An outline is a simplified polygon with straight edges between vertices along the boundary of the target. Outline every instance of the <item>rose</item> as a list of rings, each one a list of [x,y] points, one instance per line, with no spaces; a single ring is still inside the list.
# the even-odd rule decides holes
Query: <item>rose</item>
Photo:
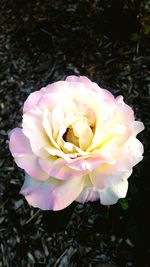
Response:
[[[21,192],[32,206],[40,208],[44,210],[60,210],[66,207],[75,200],[82,203],[89,201],[94,201],[100,199],[101,204],[108,205],[116,203],[118,199],[126,196],[128,185],[128,178],[132,172],[133,166],[142,160],[143,146],[135,136],[144,129],[143,122],[135,121],[133,111],[128,105],[124,103],[122,96],[115,98],[108,90],[102,89],[95,83],[91,82],[88,78],[84,77],[69,76],[65,81],[59,81],[45,87],[40,90],[30,94],[24,104],[23,111],[23,116],[22,129],[16,128],[10,132],[9,148],[18,166],[25,170],[26,174],[24,183]]]

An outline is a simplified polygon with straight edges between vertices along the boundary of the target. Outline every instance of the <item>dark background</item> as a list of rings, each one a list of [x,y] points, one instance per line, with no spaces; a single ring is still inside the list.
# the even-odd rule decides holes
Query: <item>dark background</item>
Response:
[[[133,266],[146,267],[150,266],[150,221],[149,217],[150,209],[150,149],[149,145],[150,103],[150,76],[149,63],[150,19],[149,12],[150,6],[148,1],[98,0],[71,1],[58,0],[54,1],[48,0],[1,0],[0,5],[0,49],[0,84],[0,127],[1,157],[0,161],[1,197],[1,215],[0,219],[1,227],[0,232],[1,250],[0,267],[80,267],[128,267]],[[49,83],[63,79],[69,74],[85,75],[103,87],[108,89],[115,95],[123,94],[126,102],[133,107],[137,118],[143,121],[146,128],[139,137],[145,148],[144,160],[134,168],[134,172],[129,181],[129,189],[127,198],[110,207],[101,206],[97,203],[83,205],[79,204],[74,211],[66,229],[57,233],[51,233],[56,223],[48,223],[43,212],[29,206],[23,198],[18,193],[23,182],[23,172],[16,167],[8,149],[7,136],[9,130],[19,125],[21,121],[23,103],[30,93]],[[62,215],[59,219],[63,226],[66,216]]]

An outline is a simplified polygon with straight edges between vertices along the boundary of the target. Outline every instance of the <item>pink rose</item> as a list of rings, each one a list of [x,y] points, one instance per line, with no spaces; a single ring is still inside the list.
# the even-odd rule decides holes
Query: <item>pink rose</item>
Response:
[[[17,165],[26,171],[25,180],[21,192],[32,206],[40,208],[44,210],[60,210],[66,207],[75,200],[79,202],[83,203],[100,199],[101,204],[108,205],[116,203],[118,199],[126,196],[128,185],[128,177],[132,174],[133,166],[142,160],[143,146],[135,136],[144,129],[143,123],[135,120],[133,111],[128,105],[124,103],[122,95],[116,98],[108,91],[100,88],[97,84],[92,82],[87,78],[83,76],[78,77],[74,76],[68,76],[65,81],[59,81],[45,87],[40,90],[30,94],[24,104],[22,128],[16,128],[10,132],[10,136],[9,147]]]

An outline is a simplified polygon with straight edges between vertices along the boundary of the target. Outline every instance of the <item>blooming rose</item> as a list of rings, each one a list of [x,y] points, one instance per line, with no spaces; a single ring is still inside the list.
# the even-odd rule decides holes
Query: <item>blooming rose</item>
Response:
[[[82,203],[100,199],[101,204],[108,205],[116,203],[118,199],[126,196],[128,185],[128,178],[132,172],[133,166],[142,160],[143,146],[135,136],[144,129],[143,123],[135,120],[133,111],[128,105],[124,103],[122,95],[115,98],[109,91],[102,89],[95,83],[84,77],[68,76],[65,81],[59,81],[30,94],[24,104],[22,128],[16,128],[10,132],[10,139],[9,144],[10,150],[18,166],[25,170],[26,174],[24,183],[21,192],[32,206],[40,208],[44,210],[60,210],[66,207],[75,200]]]

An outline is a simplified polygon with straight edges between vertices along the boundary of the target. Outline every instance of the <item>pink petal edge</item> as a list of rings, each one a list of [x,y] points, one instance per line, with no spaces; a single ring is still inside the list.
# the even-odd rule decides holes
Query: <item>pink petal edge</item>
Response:
[[[28,175],[26,174],[24,183],[20,192],[23,196],[24,195],[29,204],[33,206],[33,207],[37,207],[44,210],[60,210],[65,208],[69,205],[76,199],[83,189],[84,183],[84,176],[79,179],[74,178],[64,182],[65,181],[61,182],[52,178],[50,178],[46,181],[41,182],[35,180]]]
[[[46,172],[43,171],[39,164],[38,159],[33,153],[31,149],[29,141],[23,133],[21,128],[15,128],[14,130],[10,132],[9,148],[14,158],[16,163],[19,167],[23,169],[29,174],[36,179],[42,180],[46,180],[49,176]]]

